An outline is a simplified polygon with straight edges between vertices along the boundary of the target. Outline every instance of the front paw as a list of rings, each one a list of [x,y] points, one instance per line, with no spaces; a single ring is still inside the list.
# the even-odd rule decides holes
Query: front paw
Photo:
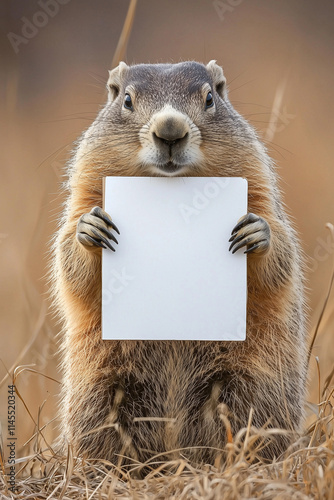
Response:
[[[248,246],[244,253],[255,253],[259,255],[266,253],[269,250],[271,237],[271,231],[268,222],[264,219],[252,213],[248,213],[240,219],[232,231],[232,235],[229,242],[232,242],[229,248],[234,253],[239,249]]]
[[[113,252],[116,249],[110,244],[109,240],[111,240],[117,244],[118,242],[114,235],[111,232],[109,228],[111,228],[119,234],[120,234],[118,228],[112,221],[109,215],[99,207],[94,207],[90,212],[83,215],[80,218],[77,225],[76,236],[78,241],[88,250],[93,250],[100,247],[104,248],[109,247]]]

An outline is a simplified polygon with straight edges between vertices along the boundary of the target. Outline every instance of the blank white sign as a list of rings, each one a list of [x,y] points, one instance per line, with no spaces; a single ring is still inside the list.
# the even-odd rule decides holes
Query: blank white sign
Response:
[[[246,338],[247,260],[242,248],[234,254],[228,251],[231,232],[240,217],[247,213],[247,181],[242,178],[156,177],[107,177],[105,184],[105,209],[120,230],[120,235],[115,234],[119,242],[114,253],[109,249],[102,250],[102,339],[220,340],[239,341]]]

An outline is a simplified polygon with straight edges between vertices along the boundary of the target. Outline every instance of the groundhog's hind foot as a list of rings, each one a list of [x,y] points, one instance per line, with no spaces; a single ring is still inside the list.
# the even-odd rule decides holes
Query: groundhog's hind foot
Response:
[[[112,221],[109,215],[99,207],[96,206],[88,213],[81,216],[78,222],[76,234],[77,240],[88,250],[93,250],[99,247],[105,248],[107,247],[114,251],[116,249],[110,244],[109,239],[117,244],[118,242],[114,235],[113,235],[109,229],[110,227],[120,235],[118,228]]]
[[[269,250],[271,237],[271,233],[269,225],[266,220],[252,213],[248,213],[240,219],[232,231],[232,235],[229,242],[232,242],[229,248],[234,253],[241,248],[247,246],[247,248],[244,253],[255,253],[259,255],[265,253]]]

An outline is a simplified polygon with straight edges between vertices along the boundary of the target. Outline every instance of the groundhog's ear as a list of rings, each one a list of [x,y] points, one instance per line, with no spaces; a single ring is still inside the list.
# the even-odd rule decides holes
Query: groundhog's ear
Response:
[[[223,98],[227,95],[226,89],[226,79],[224,75],[222,67],[218,65],[217,65],[215,60],[211,60],[207,65],[206,68],[212,78],[214,87],[218,94]]]
[[[125,72],[127,71],[128,67],[125,62],[120,62],[118,66],[109,72],[109,76],[107,84],[107,88],[109,93],[109,100],[111,101],[115,100],[119,93],[120,88],[122,80],[122,76],[123,77]]]

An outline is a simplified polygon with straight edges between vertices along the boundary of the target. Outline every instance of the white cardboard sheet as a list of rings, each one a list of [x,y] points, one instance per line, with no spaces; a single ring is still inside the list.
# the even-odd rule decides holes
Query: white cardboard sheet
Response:
[[[105,208],[121,232],[115,235],[120,243],[115,245],[116,253],[108,249],[102,251],[102,339],[197,340],[244,340],[246,336],[247,264],[246,256],[241,249],[233,255],[228,250],[231,231],[241,216],[247,213],[247,181],[242,178],[158,177],[107,177],[105,181]]]

